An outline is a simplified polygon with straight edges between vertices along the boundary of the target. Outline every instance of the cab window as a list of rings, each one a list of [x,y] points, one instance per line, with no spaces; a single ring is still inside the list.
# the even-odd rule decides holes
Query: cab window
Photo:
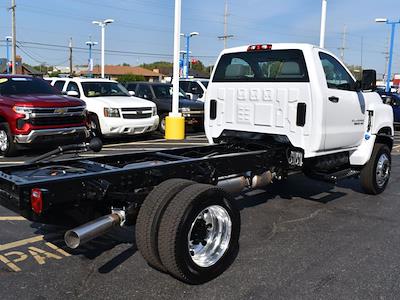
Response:
[[[328,88],[332,89],[336,89],[354,91],[355,89],[355,82],[353,79],[343,66],[333,57],[325,53],[321,52],[319,54],[325,75]]]
[[[66,90],[67,92],[72,91],[76,91],[78,94],[78,96],[76,97],[80,98],[80,93],[79,88],[77,84],[78,83],[73,82],[69,82],[67,87]]]
[[[138,97],[146,99],[152,99],[152,93],[150,87],[147,85],[140,85],[138,89],[137,96]]]
[[[63,89],[65,82],[64,80],[57,80],[54,84],[54,86],[57,90],[61,92]]]
[[[213,80],[215,82],[309,82],[309,78],[302,50],[293,49],[291,50],[274,50],[254,52],[245,52],[229,53],[222,56],[217,66]]]
[[[180,87],[183,91],[188,92],[189,92],[189,88],[190,82],[188,81],[180,81]]]

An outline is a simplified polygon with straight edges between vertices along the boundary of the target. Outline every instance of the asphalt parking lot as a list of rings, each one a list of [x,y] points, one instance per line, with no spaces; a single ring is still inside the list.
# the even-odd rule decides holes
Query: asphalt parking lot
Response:
[[[337,186],[308,179],[301,175],[292,175],[285,184],[272,185],[264,190],[259,190],[240,195],[237,199],[242,214],[242,229],[239,254],[234,264],[219,278],[200,286],[189,286],[150,268],[136,249],[132,227],[115,230],[75,251],[68,250],[61,239],[66,228],[33,223],[0,206],[0,298],[5,299],[123,299],[150,299],[154,298],[169,299],[278,299],[282,298],[297,299],[342,299],[346,298],[375,299],[396,299],[400,293],[400,208],[400,189],[397,183],[400,178],[400,133],[396,138],[392,160],[393,166],[391,180],[385,192],[378,196],[369,196],[362,193],[356,179],[342,181]],[[201,135],[192,135],[184,142],[166,142],[161,137],[153,136],[144,141],[134,140],[120,142],[108,141],[99,155],[205,144],[205,138]],[[23,163],[30,155],[11,159],[1,159],[2,164]],[[79,155],[88,156],[93,154],[87,153]]]

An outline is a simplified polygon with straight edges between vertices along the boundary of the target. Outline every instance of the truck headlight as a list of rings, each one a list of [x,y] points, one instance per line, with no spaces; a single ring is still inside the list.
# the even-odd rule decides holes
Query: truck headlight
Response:
[[[33,112],[33,108],[29,107],[18,106],[14,106],[13,109],[17,114],[29,114]]]
[[[112,117],[119,118],[120,116],[119,109],[117,108],[104,108],[104,116],[107,117]]]
[[[152,116],[158,115],[157,114],[157,107],[155,106],[153,107],[152,108]]]

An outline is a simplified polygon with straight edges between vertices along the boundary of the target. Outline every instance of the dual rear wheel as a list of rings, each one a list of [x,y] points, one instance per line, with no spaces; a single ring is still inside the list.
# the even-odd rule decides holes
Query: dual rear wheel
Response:
[[[240,231],[240,215],[232,200],[230,195],[221,189],[211,185],[201,184],[182,179],[170,179],[155,187],[145,200],[140,210],[136,225],[136,240],[138,248],[148,263],[156,269],[169,273],[180,280],[193,284],[199,284],[210,280],[216,277],[227,269],[235,258],[238,250],[238,243]]]

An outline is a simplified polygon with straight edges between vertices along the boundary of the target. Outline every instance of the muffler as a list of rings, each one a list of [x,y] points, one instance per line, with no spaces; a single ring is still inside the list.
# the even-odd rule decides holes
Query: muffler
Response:
[[[117,211],[113,211],[113,213],[108,215],[103,216],[97,219],[73,229],[66,232],[64,236],[65,243],[69,248],[76,249],[81,245],[105,233],[115,226],[122,226],[125,221],[125,213],[122,209]]]
[[[240,177],[220,178],[217,185],[217,186],[229,193],[235,194],[239,193],[244,189],[249,186],[249,182],[247,178],[244,176],[238,176]]]
[[[259,175],[251,176],[252,175],[247,176],[227,177],[219,179],[217,186],[223,189],[227,192],[234,194],[240,193],[246,188],[256,189],[264,187],[268,185],[274,180],[275,174],[270,171],[267,171]]]

